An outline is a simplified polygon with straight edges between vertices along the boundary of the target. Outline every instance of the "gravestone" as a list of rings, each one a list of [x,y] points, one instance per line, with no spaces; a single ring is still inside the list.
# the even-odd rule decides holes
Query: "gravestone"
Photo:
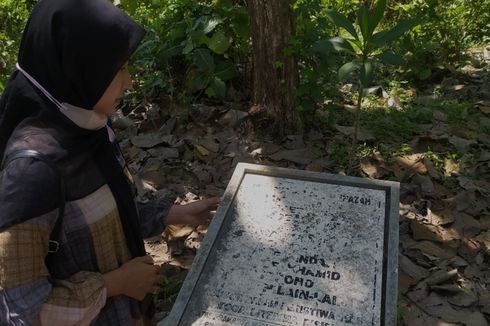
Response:
[[[396,325],[399,187],[398,183],[239,163],[226,190],[223,203],[216,214],[169,316],[162,325],[204,325],[208,326],[229,325],[257,326],[276,325],[326,326],[355,325]]]

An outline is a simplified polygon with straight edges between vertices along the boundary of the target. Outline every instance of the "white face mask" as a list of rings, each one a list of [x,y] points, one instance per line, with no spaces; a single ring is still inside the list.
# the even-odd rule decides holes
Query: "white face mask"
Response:
[[[54,104],[58,107],[59,111],[74,123],[81,128],[91,130],[97,130],[106,127],[108,131],[109,137],[112,143],[114,141],[115,137],[114,133],[111,128],[107,125],[108,119],[106,115],[72,105],[68,103],[61,103],[55,98],[27,72],[21,68],[17,62],[16,67],[34,86],[35,86]]]

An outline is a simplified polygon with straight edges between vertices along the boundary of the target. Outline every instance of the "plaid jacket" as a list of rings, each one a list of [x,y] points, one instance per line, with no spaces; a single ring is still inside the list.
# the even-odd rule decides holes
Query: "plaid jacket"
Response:
[[[12,162],[6,169],[0,181],[0,325],[134,325],[142,322],[139,304],[136,300],[123,296],[107,298],[102,275],[119,267],[131,258],[126,242],[115,200],[108,186],[104,185],[84,198],[66,202],[61,233],[59,237],[60,249],[56,254],[56,266],[51,266],[56,272],[57,278],[51,276],[45,264],[45,258],[48,253],[48,240],[57,215],[57,209],[26,219],[21,223],[9,223],[16,220],[11,216],[2,216],[2,195],[13,192],[27,204],[36,205],[36,201],[43,201],[45,194],[55,190],[49,180],[53,175],[53,171],[43,163],[31,158],[23,158]],[[138,207],[142,234],[145,238],[162,233],[164,226],[164,219],[172,204],[164,199],[159,199]],[[32,177],[31,170],[35,170],[38,179],[30,189],[23,187],[22,180],[26,177]]]

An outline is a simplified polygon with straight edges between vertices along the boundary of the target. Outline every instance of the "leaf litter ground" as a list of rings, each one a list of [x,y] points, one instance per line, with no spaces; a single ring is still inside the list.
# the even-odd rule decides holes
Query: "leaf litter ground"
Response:
[[[469,67],[466,75],[443,80],[425,95],[416,96],[407,101],[381,95],[368,97],[377,107],[382,106],[383,114],[373,110],[366,113],[363,128],[365,136],[358,149],[359,155],[355,175],[376,179],[396,180],[401,183],[399,266],[399,325],[454,325],[483,326],[490,324],[490,80],[488,70]],[[247,111],[234,102],[221,106],[193,105],[186,123],[171,117],[158,124],[138,116],[116,116],[114,123],[119,129],[118,138],[134,175],[138,190],[138,200],[145,201],[155,196],[174,198],[177,204],[184,204],[208,196],[221,196],[237,163],[244,162],[332,173],[343,173],[352,129],[340,124],[350,115],[348,108],[320,114],[328,114],[326,127],[299,135],[290,135],[277,142],[253,133]],[[168,227],[162,235],[146,241],[147,250],[164,269],[166,280],[156,300],[158,308],[157,319],[161,320],[168,314],[207,229],[205,225],[196,228],[183,225]],[[391,103],[397,103],[396,107],[385,109]]]

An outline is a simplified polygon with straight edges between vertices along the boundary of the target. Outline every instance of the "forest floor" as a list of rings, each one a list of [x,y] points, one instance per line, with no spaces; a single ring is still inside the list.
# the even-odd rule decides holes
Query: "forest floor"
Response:
[[[358,152],[360,157],[352,175],[400,182],[399,227],[400,231],[398,325],[455,325],[484,326],[490,324],[490,70],[488,65],[477,67],[469,65],[454,72],[453,76],[422,90],[412,89],[402,83],[393,91],[387,92],[381,87],[370,89],[363,114]],[[226,102],[221,106],[195,105],[184,116],[177,106],[160,107],[157,115],[151,113],[151,105],[142,106],[127,116],[118,116],[114,120],[121,146],[135,174],[141,202],[158,195],[176,199],[176,203],[185,203],[204,197],[222,195],[237,163],[243,162],[338,174],[344,174],[352,129],[353,114],[349,99],[350,84],[341,89],[345,94],[345,101],[319,113],[324,122],[324,127],[275,141],[253,131],[252,120],[247,113],[247,108],[242,102]],[[146,242],[147,250],[166,271],[167,279],[158,298],[158,320],[164,318],[170,310],[202,239],[206,233],[206,227],[169,226],[163,235]]]

